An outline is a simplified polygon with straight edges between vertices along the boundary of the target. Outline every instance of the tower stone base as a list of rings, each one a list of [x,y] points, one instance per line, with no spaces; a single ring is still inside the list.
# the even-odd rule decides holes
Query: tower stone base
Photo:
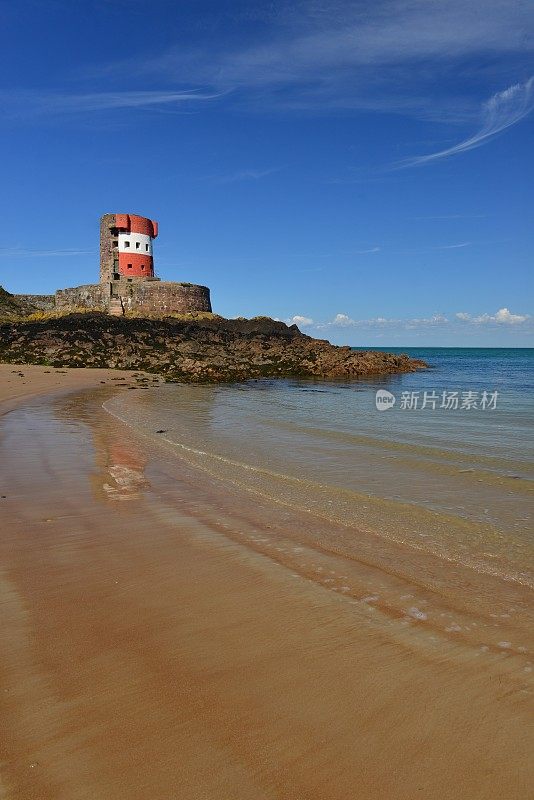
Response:
[[[55,295],[55,307],[61,310],[88,309],[108,312],[112,309],[122,308],[123,312],[130,311],[152,314],[212,312],[209,288],[193,284],[144,279],[140,280],[122,278],[108,283],[92,284],[58,290]]]

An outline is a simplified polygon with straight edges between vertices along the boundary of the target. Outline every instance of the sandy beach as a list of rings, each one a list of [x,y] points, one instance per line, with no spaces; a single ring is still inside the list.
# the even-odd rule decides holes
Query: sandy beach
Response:
[[[143,393],[143,383],[131,373],[0,365],[0,598],[3,626],[0,672],[1,751],[0,798],[8,800],[212,800],[394,800],[523,799],[534,794],[534,769],[532,592],[529,587],[505,582],[361,533],[344,544],[335,526],[269,501],[180,460],[170,449],[134,432],[101,407],[120,392]],[[431,602],[437,613],[465,621],[465,635],[458,637],[429,623],[420,603]],[[482,645],[477,632],[487,617],[499,613],[503,641]],[[373,602],[370,586],[380,586],[384,604]],[[408,613],[401,612],[393,597],[407,597]]]

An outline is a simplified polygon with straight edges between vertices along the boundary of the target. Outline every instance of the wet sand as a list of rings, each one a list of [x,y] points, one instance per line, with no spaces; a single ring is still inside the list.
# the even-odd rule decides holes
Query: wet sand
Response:
[[[134,376],[139,375],[150,381],[154,376],[139,372],[104,369],[76,369],[72,368],[62,369],[32,365],[0,364],[0,415],[14,408],[23,400],[41,395],[78,389],[93,388],[102,384],[127,381],[135,385]]]
[[[0,680],[1,745],[0,798],[22,800],[251,798],[374,800],[527,798],[534,793],[531,589],[476,573],[374,538],[368,532],[345,543],[333,525],[269,502],[180,461],[175,454],[137,435],[101,410],[104,401],[133,383],[130,377],[103,370],[57,372],[24,366],[25,386],[12,365],[0,366],[0,483],[2,526],[0,545],[0,598],[3,622]],[[501,615],[493,637],[479,633],[494,613]],[[432,620],[442,613],[451,624],[439,628]],[[433,617],[420,610],[431,604]]]

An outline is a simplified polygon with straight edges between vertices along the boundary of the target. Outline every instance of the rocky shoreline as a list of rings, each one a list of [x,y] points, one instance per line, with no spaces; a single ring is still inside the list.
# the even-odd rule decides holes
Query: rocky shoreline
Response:
[[[230,320],[215,316],[198,319],[113,317],[103,313],[94,312],[71,314],[39,320],[7,320],[0,322],[0,362],[38,364],[56,367],[104,367],[117,369],[142,370],[161,375],[167,380],[190,382],[224,382],[276,377],[350,379],[366,376],[416,371],[427,366],[424,362],[401,355],[372,351],[358,352],[304,335],[295,325],[291,326],[267,318],[241,319]]]

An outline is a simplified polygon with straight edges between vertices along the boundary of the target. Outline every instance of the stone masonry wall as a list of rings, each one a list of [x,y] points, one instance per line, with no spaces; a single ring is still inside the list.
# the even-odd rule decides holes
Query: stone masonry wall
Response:
[[[113,238],[111,230],[115,225],[116,214],[104,214],[100,221],[100,282],[107,282],[112,280],[114,269],[114,261]]]
[[[71,288],[61,289],[56,292],[55,298],[56,302],[55,305],[57,309],[63,310],[76,309],[107,310],[109,292],[105,291],[107,286],[103,284],[90,284]]]
[[[22,294],[18,294],[14,296],[17,300],[30,304],[39,310],[44,311],[54,310],[55,306],[55,295],[42,295]]]
[[[125,290],[121,288],[120,292],[125,309],[149,313],[180,313],[211,312],[210,292],[207,287],[183,283],[160,281],[143,281],[136,283],[129,284]]]
[[[120,297],[124,310],[150,314],[211,312],[210,292],[207,287],[183,283],[159,281],[129,281],[123,279],[105,284],[95,284],[59,290],[56,293],[56,308],[64,310],[79,308],[108,311],[110,297]]]

